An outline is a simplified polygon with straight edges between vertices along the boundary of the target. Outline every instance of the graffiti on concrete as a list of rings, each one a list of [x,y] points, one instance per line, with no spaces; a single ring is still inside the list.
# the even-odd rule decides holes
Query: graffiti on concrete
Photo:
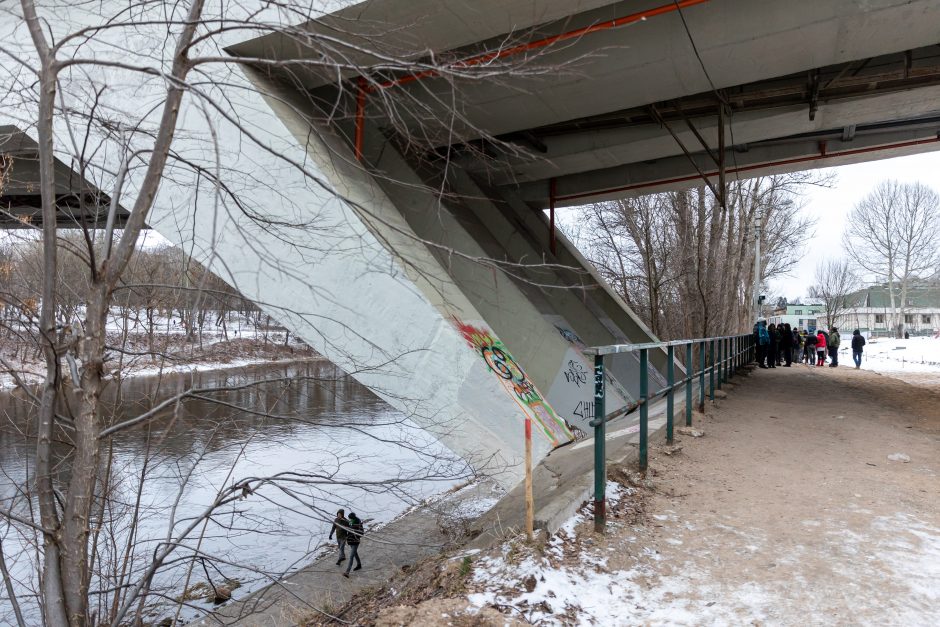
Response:
[[[564,371],[564,375],[567,382],[574,383],[578,388],[587,383],[588,377],[586,369],[583,364],[572,359],[568,361],[567,369]]]
[[[586,422],[594,419],[595,408],[595,404],[593,400],[588,401],[578,401],[578,402],[573,412],[573,415],[577,416]]]
[[[532,418],[539,429],[555,446],[575,438],[563,419],[559,418],[503,344],[490,330],[465,323],[455,318],[454,323],[461,334],[471,347],[479,352],[490,371],[497,375],[503,387],[517,403],[524,412]]]

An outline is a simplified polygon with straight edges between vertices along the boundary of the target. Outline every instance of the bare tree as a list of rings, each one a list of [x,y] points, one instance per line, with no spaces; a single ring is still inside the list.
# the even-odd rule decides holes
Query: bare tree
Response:
[[[857,290],[860,285],[860,281],[853,271],[851,263],[847,260],[828,260],[818,264],[815,271],[815,281],[809,292],[810,296],[821,300],[825,309],[826,319],[830,326],[836,325],[839,317],[850,305],[847,301],[848,295]]]
[[[748,326],[752,298],[754,257],[754,219],[758,212],[763,213],[761,281],[787,271],[797,260],[813,221],[802,215],[797,200],[804,185],[822,183],[817,175],[798,174],[730,182],[728,186],[728,206],[725,210],[705,188],[602,203],[585,207],[582,212],[591,227],[578,240],[605,278],[661,338],[704,336],[736,332]]]
[[[406,495],[411,484],[470,475],[467,464],[448,464],[448,457],[410,447],[425,462],[420,470],[354,480],[340,478],[337,469],[228,477],[197,513],[180,521],[176,511],[198,463],[177,465],[180,490],[166,514],[165,534],[148,538],[137,536],[138,502],[152,470],[148,460],[130,480],[111,464],[122,435],[177,419],[177,408],[192,398],[223,405],[214,393],[251,391],[256,385],[294,385],[317,377],[284,377],[207,389],[191,386],[142,405],[132,417],[109,412],[102,401],[111,382],[106,366],[110,352],[134,354],[126,345],[109,345],[107,325],[118,295],[128,312],[133,298],[144,299],[151,336],[159,274],[134,271],[142,234],[164,187],[172,183],[208,192],[219,211],[231,211],[246,225],[280,236],[291,229],[312,233],[326,231],[305,206],[275,217],[240,199],[239,190],[258,181],[253,171],[225,170],[227,155],[220,155],[218,128],[223,122],[239,130],[244,142],[272,154],[275,150],[232,110],[226,90],[251,90],[251,83],[232,74],[213,73],[213,67],[282,68],[285,74],[304,69],[329,75],[362,74],[379,86],[389,72],[432,72],[443,80],[498,80],[501,75],[559,70],[539,67],[537,54],[514,63],[499,60],[480,66],[394,56],[382,48],[381,39],[345,41],[341,27],[326,36],[290,25],[318,18],[330,3],[280,2],[145,2],[81,5],[21,0],[18,7],[0,6],[5,22],[18,25],[0,44],[4,62],[4,93],[13,100],[7,112],[37,137],[41,200],[37,300],[26,307],[26,327],[43,355],[44,371],[38,393],[22,385],[37,409],[34,430],[23,435],[35,443],[35,468],[14,501],[21,511],[4,501],[0,516],[31,540],[38,568],[31,580],[32,606],[49,626],[140,623],[147,603],[163,591],[155,589],[158,573],[172,565],[206,563],[201,541],[208,525],[218,523],[220,511],[237,521],[240,501],[268,490],[287,495],[316,520],[329,515],[317,501],[342,484]],[[456,142],[455,128],[467,128],[467,135],[499,142],[467,124],[455,103],[447,120],[428,115],[421,97],[406,90],[379,90],[370,107],[380,107],[405,147],[426,155],[444,132]],[[92,181],[100,192],[87,203],[108,209],[104,225],[75,218],[76,237],[62,238],[57,200],[57,155],[70,165],[78,179]],[[279,61],[230,57],[220,52],[234,32],[252,37],[276,31],[318,54]],[[311,99],[298,105],[269,90],[260,94],[301,117],[318,116],[336,127],[355,96],[341,80],[335,103]],[[205,295],[217,292],[206,272],[194,281],[186,270],[179,300],[165,305],[183,310],[187,326],[205,315]],[[363,221],[396,229],[380,215],[344,196],[302,161],[278,154],[284,167],[301,173],[306,184],[353,206]],[[206,129],[197,152],[180,140],[182,111],[203,118]],[[351,49],[381,60],[379,72],[367,73],[350,60]],[[521,264],[471,257],[469,261],[513,274]],[[257,249],[262,264],[302,276],[304,269],[286,269]],[[285,417],[274,405],[252,411],[272,420]],[[273,303],[258,303],[267,312],[277,309],[286,316],[305,316]],[[417,240],[457,258],[461,254],[431,241]],[[107,546],[98,542],[109,524],[115,529]],[[65,264],[81,273],[80,282],[63,273]],[[120,207],[129,208],[125,224],[117,226]],[[281,198],[289,194],[271,185],[269,194]],[[409,448],[411,436],[398,435],[398,444]],[[3,364],[10,376],[20,377],[16,368]],[[430,188],[438,200],[447,194]],[[339,467],[354,456],[336,460]]]
[[[903,313],[907,305],[907,292],[913,280],[935,272],[940,262],[940,198],[935,191],[921,183],[905,183],[889,180],[878,184],[851,212],[844,236],[844,244],[851,257],[860,268],[887,283],[890,308],[890,326],[895,329],[896,336],[901,337],[905,331]]]

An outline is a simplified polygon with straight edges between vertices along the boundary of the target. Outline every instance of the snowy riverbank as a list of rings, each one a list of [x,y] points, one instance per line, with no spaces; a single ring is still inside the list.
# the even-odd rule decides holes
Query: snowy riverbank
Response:
[[[140,377],[150,377],[168,374],[221,370],[266,364],[288,363],[322,358],[316,352],[303,344],[292,342],[286,345],[282,342],[275,343],[262,338],[219,339],[198,344],[186,344],[181,337],[177,337],[175,342],[164,342],[161,350],[150,353],[143,349],[127,349],[128,353],[141,352],[145,354],[112,355],[105,365],[106,378],[113,380],[123,380]],[[33,385],[40,383],[44,375],[44,362],[32,352],[22,355],[26,351],[8,350],[0,346],[0,357],[3,370],[0,374],[0,391],[8,391],[22,384]]]

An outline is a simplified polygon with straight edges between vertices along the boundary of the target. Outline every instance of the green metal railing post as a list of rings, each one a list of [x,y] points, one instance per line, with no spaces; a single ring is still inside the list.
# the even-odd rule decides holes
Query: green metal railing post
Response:
[[[737,344],[737,338],[733,337],[728,339],[729,341],[731,358],[729,362],[728,377],[729,380],[733,379],[734,374],[736,367],[736,360],[738,359]]]
[[[685,389],[685,400],[686,426],[692,426],[692,383],[694,374],[693,351],[693,343],[689,342],[686,347],[686,361],[687,379]]]
[[[714,401],[715,383],[715,339],[710,339],[709,344],[709,399]]]
[[[594,427],[595,480],[594,489],[594,526],[595,532],[603,533],[606,523],[606,452],[605,391],[604,358],[602,354],[595,355],[594,378],[594,419],[591,423]]]
[[[706,341],[702,340],[700,348],[700,354],[699,359],[700,363],[699,378],[699,408],[702,413],[704,413],[705,396],[705,382],[706,360]]]
[[[667,384],[669,387],[667,393],[667,443],[673,444],[674,412],[674,386],[675,382],[674,363],[674,347],[670,344],[667,348]]]
[[[716,391],[721,389],[721,383],[725,375],[725,362],[724,358],[725,352],[725,342],[723,338],[718,338],[718,363],[716,364],[719,370],[715,374],[716,381],[715,387]]]
[[[726,336],[725,341],[725,382],[726,384],[731,377],[731,366],[734,362],[734,346],[731,342],[731,338]]]
[[[639,468],[641,472],[646,472],[648,464],[648,394],[648,349],[644,348],[640,350],[640,403],[639,456]]]

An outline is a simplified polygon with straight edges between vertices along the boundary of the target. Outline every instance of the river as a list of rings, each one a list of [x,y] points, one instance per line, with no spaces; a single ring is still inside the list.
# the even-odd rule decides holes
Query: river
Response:
[[[147,610],[145,620],[156,621],[176,612],[172,602],[186,588],[206,581],[206,570],[216,586],[226,579],[236,582],[236,599],[271,582],[272,578],[302,565],[330,545],[327,536],[332,515],[341,506],[377,523],[390,520],[416,502],[454,484],[465,469],[444,447],[362,386],[323,360],[300,363],[246,367],[234,370],[131,379],[110,390],[104,402],[109,422],[120,422],[189,387],[220,388],[266,382],[188,399],[148,426],[125,430],[114,438],[108,508],[96,520],[98,556],[94,586],[107,588],[138,581],[158,544],[167,534],[171,511],[177,501],[174,535],[207,507],[221,489],[245,478],[280,477],[276,482],[250,481],[252,493],[222,510],[178,548],[175,557],[190,557],[197,552],[213,558],[215,564],[187,559],[161,570],[154,582],[165,599]],[[21,392],[0,394],[0,497],[3,507],[28,515],[27,496],[35,453],[34,440],[21,432],[33,424],[35,409]],[[4,551],[25,614],[38,619],[35,597],[35,563],[39,558],[29,533],[0,526]],[[200,598],[191,598],[181,611],[181,619],[196,618],[212,604]],[[0,592],[0,625],[13,618],[5,590]],[[122,560],[133,527],[134,549],[121,579]],[[108,595],[98,595],[92,609],[105,615]],[[58,479],[61,484],[68,475],[64,470]]]

